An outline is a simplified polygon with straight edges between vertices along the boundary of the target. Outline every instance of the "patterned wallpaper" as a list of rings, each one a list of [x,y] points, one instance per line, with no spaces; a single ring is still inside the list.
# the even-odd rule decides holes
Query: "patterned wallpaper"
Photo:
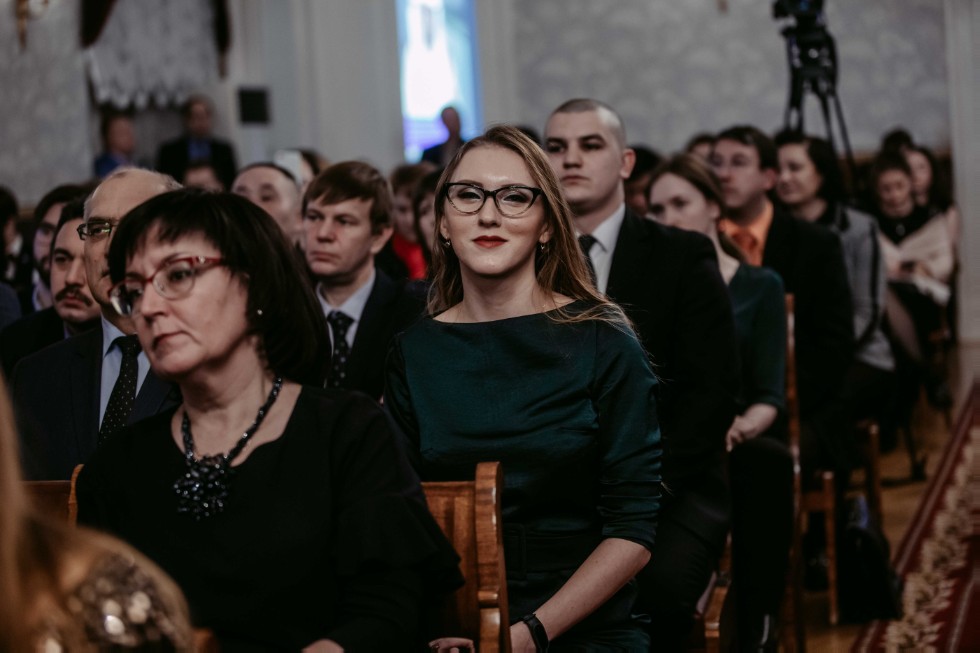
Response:
[[[56,184],[85,180],[89,174],[93,154],[88,130],[89,104],[83,59],[79,44],[78,15],[79,1],[52,2],[49,10],[38,19],[29,22],[27,30],[27,48],[22,53],[16,34],[14,15],[14,0],[0,0],[0,88],[3,92],[0,114],[0,184],[10,187],[22,205],[31,205]]]
[[[609,102],[625,117],[630,142],[646,142],[666,151],[680,148],[691,134],[704,130],[717,130],[738,122],[750,122],[770,131],[782,126],[788,86],[785,46],[767,0],[728,0],[728,13],[721,13],[715,0],[547,0],[516,2],[516,54],[518,65],[521,120],[541,127],[551,109],[572,96],[592,96]],[[829,29],[837,40],[840,62],[839,94],[853,145],[857,151],[875,149],[881,134],[896,124],[906,125],[920,141],[935,146],[949,145],[943,6],[935,0],[827,0]],[[823,122],[814,104],[807,112],[807,128],[823,133]]]

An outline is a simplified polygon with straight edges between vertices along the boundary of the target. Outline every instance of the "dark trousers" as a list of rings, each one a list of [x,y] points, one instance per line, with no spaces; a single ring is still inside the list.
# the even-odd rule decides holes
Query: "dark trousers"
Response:
[[[729,524],[728,490],[720,479],[709,479],[707,485],[715,487],[701,495],[689,494],[678,497],[666,496],[650,561],[637,577],[640,589],[635,611],[644,613],[650,616],[649,632],[652,651],[686,651],[698,600],[705,590],[722,552]],[[701,512],[709,526],[698,532],[688,525],[695,511]]]
[[[739,643],[759,642],[764,614],[778,616],[785,586],[793,524],[793,458],[786,443],[770,437],[758,437],[735,446],[729,457],[729,465],[732,501],[732,563]]]

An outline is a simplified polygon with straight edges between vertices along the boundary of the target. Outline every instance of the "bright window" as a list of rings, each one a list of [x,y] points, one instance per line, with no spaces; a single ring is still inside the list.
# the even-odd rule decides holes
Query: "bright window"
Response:
[[[443,142],[448,135],[440,119],[441,110],[447,106],[455,106],[461,117],[463,138],[468,139],[482,132],[478,55],[473,0],[396,0],[398,23],[401,75],[401,94],[405,155],[406,161],[418,161],[424,148]]]

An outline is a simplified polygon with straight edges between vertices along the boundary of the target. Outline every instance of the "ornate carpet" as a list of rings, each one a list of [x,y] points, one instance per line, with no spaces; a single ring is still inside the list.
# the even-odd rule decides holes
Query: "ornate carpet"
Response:
[[[980,651],[980,384],[975,382],[948,443],[939,466],[931,479],[917,513],[896,554],[895,561],[896,570],[905,580],[903,599],[904,616],[901,620],[872,622],[866,626],[852,648],[853,652],[877,651],[900,652]]]

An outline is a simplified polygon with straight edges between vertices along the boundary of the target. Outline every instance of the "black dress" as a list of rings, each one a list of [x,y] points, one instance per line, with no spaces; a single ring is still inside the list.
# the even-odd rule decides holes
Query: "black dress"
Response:
[[[656,381],[636,337],[627,330],[599,320],[558,323],[547,313],[488,322],[450,325],[427,317],[397,337],[389,362],[385,404],[420,454],[416,461],[424,480],[472,478],[477,461],[501,461],[504,474],[502,501],[510,614],[513,623],[551,598],[604,538],[622,538],[652,548],[659,510],[661,444],[654,397]],[[606,645],[628,649],[645,646],[646,636],[632,610],[636,588],[631,582],[607,603],[554,643],[593,646]]]
[[[398,650],[411,646],[428,590],[459,585],[458,560],[426,508],[417,477],[409,465],[387,417],[374,401],[355,393],[303,388],[281,437],[261,445],[236,467],[225,512],[201,521],[178,513],[174,481],[186,471],[182,453],[170,434],[171,410],[122,430],[98,450],[78,479],[79,520],[121,537],[156,562],[178,583],[188,600],[194,625],[215,630],[224,651],[297,650],[320,638],[332,638],[348,650]]]

